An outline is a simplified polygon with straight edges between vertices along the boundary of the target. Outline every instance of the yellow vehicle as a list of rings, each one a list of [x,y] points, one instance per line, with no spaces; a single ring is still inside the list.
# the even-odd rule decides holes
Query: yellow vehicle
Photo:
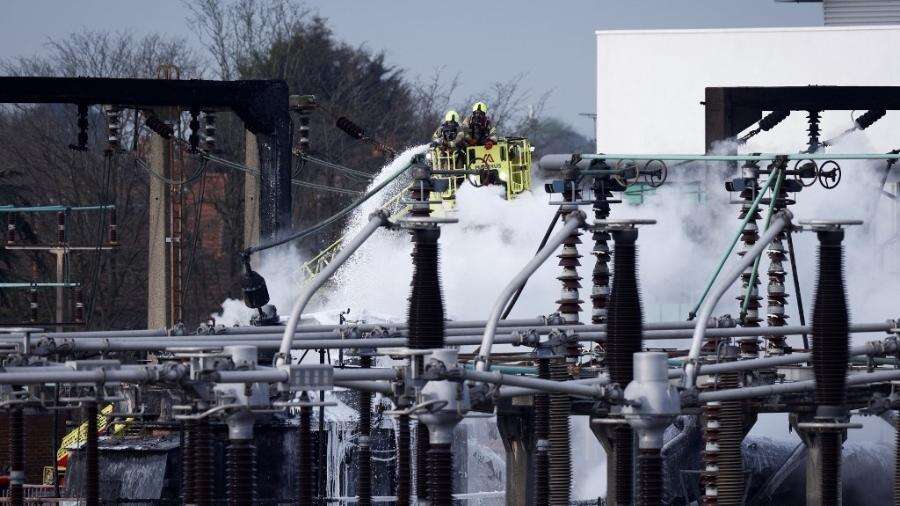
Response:
[[[496,184],[504,186],[506,199],[510,200],[531,188],[531,170],[532,148],[527,139],[519,137],[501,138],[489,148],[483,145],[477,145],[456,149],[439,146],[432,148],[430,159],[433,169],[443,171],[460,171],[461,175],[435,176],[435,179],[447,179],[447,190],[440,194],[441,204],[432,204],[436,211],[453,209],[455,205],[455,194],[461,184],[466,181],[475,186],[480,186]],[[478,171],[480,174],[472,174],[471,171]]]

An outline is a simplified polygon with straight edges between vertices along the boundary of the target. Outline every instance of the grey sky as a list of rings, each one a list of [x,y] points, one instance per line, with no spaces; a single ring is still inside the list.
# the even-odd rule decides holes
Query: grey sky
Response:
[[[547,112],[565,120],[587,135],[591,135],[591,121],[577,114],[594,110],[594,29],[689,28],[769,26],[805,26],[822,24],[821,4],[778,3],[773,0],[566,0],[539,2],[516,0],[427,2],[420,0],[310,0],[305,3],[330,20],[335,34],[349,43],[387,52],[389,62],[425,78],[441,67],[449,77],[458,73],[462,80],[460,97],[486,89],[491,83],[522,72],[528,73],[528,86],[536,94],[553,89]],[[179,0],[3,0],[0,17],[0,59],[43,52],[45,40],[83,29],[126,29],[144,33],[153,31],[197,40],[183,21],[188,12]],[[634,78],[654,79],[653,68]]]

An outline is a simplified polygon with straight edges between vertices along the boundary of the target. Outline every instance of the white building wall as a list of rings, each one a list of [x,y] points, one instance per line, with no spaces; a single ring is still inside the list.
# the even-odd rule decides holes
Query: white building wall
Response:
[[[900,46],[900,26],[875,26],[871,27],[836,27],[741,29],[616,31],[597,31],[597,151],[611,153],[704,152],[704,89],[710,86],[890,85],[900,85],[900,60],[896,56],[896,48]],[[900,139],[890,133],[900,131],[899,111],[890,113],[868,132],[875,149],[888,150],[900,146]],[[824,138],[850,127],[848,112],[833,112],[823,116]],[[804,126],[802,115],[795,112],[785,125],[801,132]]]

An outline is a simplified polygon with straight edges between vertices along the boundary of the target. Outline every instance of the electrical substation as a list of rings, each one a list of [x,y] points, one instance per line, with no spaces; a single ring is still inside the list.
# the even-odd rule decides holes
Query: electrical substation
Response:
[[[849,293],[847,276],[867,267],[853,262],[896,256],[898,242],[860,240],[873,216],[840,203],[840,188],[871,180],[866,198],[879,199],[898,236],[898,150],[835,150],[843,138],[879,129],[900,112],[900,85],[709,85],[689,92],[702,95],[703,153],[608,152],[537,154],[529,139],[510,136],[460,148],[440,143],[400,150],[373,139],[349,117],[335,118],[334,129],[385,154],[390,161],[365,192],[324,222],[302,229],[292,226],[292,159],[355,170],[313,157],[309,117],[326,114],[310,90],[290,90],[284,81],[179,80],[170,68],[155,79],[0,77],[0,103],[57,104],[77,110],[79,135],[71,149],[88,150],[88,118],[102,118],[109,163],[121,156],[122,118],[141,117],[149,132],[150,210],[146,328],[86,330],[85,280],[69,279],[69,255],[106,253],[121,248],[115,198],[89,206],[0,206],[8,226],[3,249],[53,255],[57,277],[41,280],[36,271],[2,287],[30,300],[30,313],[0,328],[0,467],[9,470],[0,482],[9,504],[372,505],[636,505],[889,504],[900,504],[900,317],[896,276],[876,279],[875,284],[894,286],[893,311],[874,315]],[[240,296],[252,316],[247,323],[184,321],[184,196],[172,188],[190,178],[178,156],[245,171],[245,247],[241,252]],[[454,227],[461,227],[469,190],[511,206],[536,197],[552,218],[548,223],[507,220],[509,232],[538,228],[544,235],[505,279],[488,283],[442,267]],[[385,281],[403,289],[406,314],[328,321],[315,317],[323,294],[342,282],[366,245],[388,234],[405,250],[388,253],[408,265],[412,276]],[[655,286],[687,284],[676,269],[642,269],[642,252],[672,247],[652,233],[666,226],[689,242],[725,245],[714,253],[689,259],[700,290],[670,318],[657,318]],[[346,235],[301,265],[302,282],[291,284],[291,307],[275,307],[262,265],[270,253],[305,241],[318,230],[347,217]],[[711,215],[707,230],[684,230],[652,204],[667,192],[690,193],[690,214],[721,201],[731,211]],[[216,150],[216,119],[226,112],[236,115],[246,128],[245,160],[226,160]],[[491,300],[474,319],[452,319],[447,284],[476,286]],[[845,443],[866,419],[897,429],[896,444],[866,449]],[[757,139],[778,134],[790,118],[803,124],[802,135],[790,134],[790,150],[760,153],[747,149]],[[65,228],[75,214],[104,232],[101,245],[70,244]],[[753,432],[774,420],[798,439],[790,446]],[[57,235],[22,241],[22,225],[44,220]],[[361,313],[378,299],[347,301],[332,293],[327,304]],[[528,316],[514,310],[523,293],[541,302],[544,312]],[[603,494],[575,493],[587,476],[606,484]],[[827,124],[829,111],[856,111],[851,124]],[[55,308],[39,307],[37,292],[55,289]],[[583,455],[595,444],[603,451],[603,465]],[[555,288],[531,281],[550,269]],[[806,200],[828,202],[810,213]],[[367,252],[362,262],[388,262]]]

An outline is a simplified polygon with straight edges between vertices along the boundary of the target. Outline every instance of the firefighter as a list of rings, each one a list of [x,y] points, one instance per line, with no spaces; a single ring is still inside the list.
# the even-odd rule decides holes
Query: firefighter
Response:
[[[478,102],[473,105],[471,115],[464,120],[463,125],[463,131],[466,144],[470,146],[479,145],[483,145],[490,150],[497,141],[496,132],[491,121],[487,116],[487,105],[483,102]]]
[[[463,136],[459,119],[459,114],[454,110],[448,110],[445,115],[443,122],[434,133],[432,139],[432,147],[457,148],[462,145],[463,140]]]

